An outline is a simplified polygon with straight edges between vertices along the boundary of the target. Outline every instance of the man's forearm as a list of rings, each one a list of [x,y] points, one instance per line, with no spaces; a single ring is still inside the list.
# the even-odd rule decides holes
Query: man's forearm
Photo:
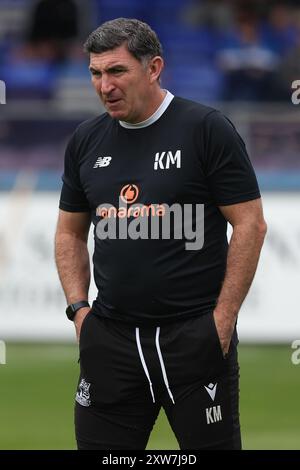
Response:
[[[266,230],[264,224],[256,226],[250,225],[239,225],[234,227],[228,250],[226,273],[214,313],[215,318],[221,342],[226,347],[226,343],[230,339],[237,315],[251,285],[257,266]]]
[[[217,307],[229,311],[234,315],[237,315],[241,305],[247,294],[252,282],[257,266],[265,234],[264,230],[261,230],[247,226],[239,226],[233,229],[233,233],[230,241],[227,259],[227,263],[225,277],[219,297]]]
[[[79,238],[69,233],[59,233],[56,235],[55,250],[55,255],[56,263],[60,279],[68,304],[76,302],[80,300],[88,299],[88,293],[90,282],[90,271],[89,256],[86,242]]]

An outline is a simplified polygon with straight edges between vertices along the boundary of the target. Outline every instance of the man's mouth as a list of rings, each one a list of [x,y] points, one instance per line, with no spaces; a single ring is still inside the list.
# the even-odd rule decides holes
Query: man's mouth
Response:
[[[113,105],[121,101],[122,100],[117,98],[115,99],[108,99],[106,100],[106,104],[111,105]]]

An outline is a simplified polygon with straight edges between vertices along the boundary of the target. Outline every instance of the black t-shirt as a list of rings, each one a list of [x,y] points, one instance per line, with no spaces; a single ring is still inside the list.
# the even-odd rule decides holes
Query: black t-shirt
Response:
[[[216,303],[224,277],[228,247],[227,238],[227,223],[218,207],[252,200],[260,197],[257,181],[243,142],[231,122],[216,110],[191,101],[175,97],[159,119],[147,127],[132,129],[124,128],[106,113],[83,123],[78,127],[67,146],[60,207],[63,211],[80,212],[89,211],[94,225],[95,249],[93,259],[95,280],[99,293],[93,305],[94,312],[99,315],[140,324],[165,322],[204,314],[212,310]],[[162,235],[162,228],[158,237],[150,235],[152,225],[149,220],[147,235],[137,237],[138,225],[132,225],[128,237],[120,236],[119,223],[135,224],[152,216],[161,222],[167,216],[163,209],[174,204],[182,210],[182,221],[187,207],[193,207],[192,228],[196,229],[196,205],[204,207],[204,243],[199,249],[186,249],[187,239],[182,228],[182,237],[173,223],[176,217],[170,216],[170,237]],[[106,239],[97,224],[107,222],[118,225]],[[123,207],[120,211],[120,194],[123,198]]]

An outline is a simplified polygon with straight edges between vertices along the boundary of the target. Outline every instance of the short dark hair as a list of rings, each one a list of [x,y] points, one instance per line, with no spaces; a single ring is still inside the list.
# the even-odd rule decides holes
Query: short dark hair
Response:
[[[149,59],[156,56],[162,56],[163,53],[161,44],[156,34],[148,24],[136,19],[118,18],[104,23],[91,33],[84,44],[84,50],[88,53],[102,53],[116,48],[126,43],[129,52],[140,62],[144,59]]]

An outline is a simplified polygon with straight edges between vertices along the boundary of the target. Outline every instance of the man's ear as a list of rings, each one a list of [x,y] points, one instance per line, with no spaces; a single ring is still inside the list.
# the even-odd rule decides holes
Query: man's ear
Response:
[[[149,63],[150,83],[153,83],[158,80],[160,76],[164,66],[164,62],[163,58],[159,56],[155,56],[155,57],[151,59]]]

